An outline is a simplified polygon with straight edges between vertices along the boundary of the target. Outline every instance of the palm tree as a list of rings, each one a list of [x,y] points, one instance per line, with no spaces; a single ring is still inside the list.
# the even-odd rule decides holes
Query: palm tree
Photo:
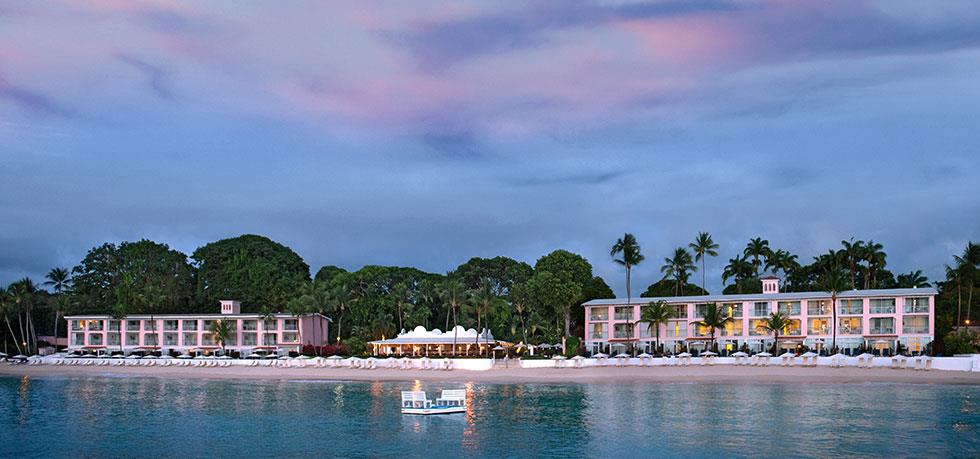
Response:
[[[750,240],[743,252],[746,257],[752,257],[752,265],[754,269],[756,278],[759,274],[759,269],[762,265],[761,259],[768,258],[772,253],[769,247],[769,241],[765,240],[760,237],[757,237]]]
[[[661,268],[661,272],[665,273],[665,278],[670,277],[674,278],[675,282],[675,295],[680,297],[682,287],[688,278],[690,271],[696,271],[697,269],[693,262],[691,255],[682,246],[675,249],[673,257],[664,259],[664,264]]]
[[[900,288],[924,288],[932,286],[925,275],[924,277],[922,270],[918,270],[897,276],[897,286]]]
[[[980,265],[980,245],[970,241],[961,256],[953,256],[956,263],[957,278],[963,279],[968,285],[968,290],[967,313],[966,317],[967,323],[972,323],[972,298],[978,270],[978,265]]]
[[[43,283],[52,287],[55,293],[55,302],[54,327],[53,331],[54,335],[54,345],[57,350],[58,332],[58,322],[65,313],[66,307],[66,299],[65,294],[71,283],[71,275],[69,270],[64,268],[52,268],[46,276],[47,280]]]
[[[398,282],[388,294],[395,306],[398,320],[398,326],[399,330],[404,330],[404,310],[406,307],[411,305],[411,293],[406,282]]]
[[[637,324],[642,323],[646,323],[655,328],[656,346],[654,353],[660,353],[660,325],[665,323],[673,316],[674,311],[665,300],[651,301],[641,310],[641,316]]]
[[[836,346],[837,314],[837,299],[839,292],[844,290],[846,279],[842,271],[839,267],[833,267],[823,272],[818,282],[821,289],[830,293],[831,297],[832,322],[831,326],[832,334],[832,344],[830,348],[832,353],[837,351]]]
[[[222,354],[226,355],[226,343],[234,331],[234,329],[230,321],[220,320],[215,320],[210,324],[209,331],[214,341],[220,345],[222,350]]]
[[[863,241],[854,241],[853,237],[848,241],[841,241],[843,247],[842,251],[847,262],[850,276],[851,289],[856,289],[856,276],[858,268],[859,268],[858,263],[862,261],[865,248]]]
[[[449,317],[452,315],[454,336],[453,337],[453,355],[456,355],[457,337],[457,328],[458,324],[457,319],[457,313],[459,309],[468,299],[468,293],[462,281],[455,277],[450,277],[443,283],[442,294],[444,305],[447,309],[447,322],[446,327],[448,328]]]
[[[740,295],[742,292],[743,280],[748,277],[752,277],[753,267],[746,257],[741,257],[737,255],[733,258],[729,259],[729,264],[725,267],[722,275],[723,285],[727,283],[728,279],[734,278],[737,291]]]
[[[33,309],[37,300],[38,292],[38,286],[29,278],[26,277],[8,286],[8,293],[17,313],[18,323],[20,334],[21,344],[25,347],[24,351],[30,355],[36,354],[37,341],[35,329],[33,322]]]
[[[488,330],[490,327],[490,322],[489,315],[490,311],[506,302],[503,299],[496,295],[493,283],[489,279],[483,278],[474,298],[474,308],[477,314],[477,334],[476,343],[479,350],[479,337],[483,329],[481,320],[485,316]]]
[[[12,327],[9,316],[18,314],[15,303],[13,301],[12,297],[7,289],[0,289],[0,313],[3,317],[9,331],[10,337],[14,339],[14,342],[19,354],[23,353],[20,346],[20,339],[18,339]],[[4,353],[8,353],[7,344],[7,339],[4,339]]]
[[[962,302],[962,278],[958,270],[946,264],[945,271],[947,281],[955,281],[957,290],[957,319],[956,323],[958,327],[961,322]]]
[[[355,295],[353,290],[348,283],[345,282],[332,289],[329,294],[329,307],[331,311],[338,313],[338,317],[336,339],[336,343],[340,345],[341,339],[342,325],[345,312],[351,306],[355,299]]]
[[[695,261],[701,261],[702,281],[702,288],[706,293],[705,278],[705,259],[708,255],[714,257],[718,255],[716,249],[719,249],[719,245],[715,243],[709,233],[705,232],[700,232],[694,242],[689,244],[689,246],[695,254]]]
[[[621,253],[622,257],[618,259],[614,258],[615,262],[625,267],[626,273],[626,281],[627,303],[628,305],[631,297],[631,271],[632,267],[642,262],[645,258],[640,252],[640,247],[634,235],[627,232],[623,237],[617,240],[612,247],[609,255],[613,257]]]
[[[867,270],[869,275],[865,277],[864,289],[877,288],[877,273],[886,266],[886,254],[883,250],[883,245],[870,240],[864,246],[863,257],[867,264]]]
[[[301,318],[312,310],[309,302],[310,298],[305,296],[298,298],[294,298],[287,303],[286,310],[296,320],[297,326],[297,330],[300,344],[300,348],[302,351],[303,342]]]
[[[763,330],[774,335],[774,342],[773,353],[775,354],[778,348],[778,339],[780,332],[784,332],[791,324],[791,321],[787,315],[782,312],[777,311],[772,313],[768,317],[763,320],[762,327]]]
[[[709,349],[714,349],[715,335],[716,328],[722,328],[728,323],[734,320],[732,317],[724,315],[723,308],[719,308],[716,303],[707,303],[702,320],[691,322],[695,325],[709,328],[710,332]]]

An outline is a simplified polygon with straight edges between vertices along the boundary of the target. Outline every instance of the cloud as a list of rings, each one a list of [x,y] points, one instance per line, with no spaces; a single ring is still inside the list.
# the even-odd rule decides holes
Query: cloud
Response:
[[[124,54],[117,54],[116,59],[130,66],[143,73],[152,92],[158,97],[164,100],[171,101],[177,100],[171,87],[170,74],[163,68],[136,57]]]
[[[74,111],[57,102],[47,95],[37,91],[12,83],[0,73],[0,100],[5,100],[25,110],[34,114],[64,117],[75,117]]]

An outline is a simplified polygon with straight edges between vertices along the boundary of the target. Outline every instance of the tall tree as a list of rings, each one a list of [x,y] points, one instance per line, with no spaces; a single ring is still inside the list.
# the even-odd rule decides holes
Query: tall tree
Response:
[[[769,257],[772,252],[769,246],[769,241],[765,240],[760,237],[757,237],[750,240],[744,250],[744,256],[752,258],[752,265],[754,269],[756,278],[759,276],[759,268],[763,265],[763,260]]]
[[[838,322],[837,315],[838,308],[837,303],[839,293],[846,288],[845,284],[846,280],[845,275],[840,267],[834,266],[825,270],[820,277],[818,281],[820,288],[830,294],[831,299],[832,322],[831,327],[832,335],[831,352],[837,352],[836,339]]]
[[[489,316],[490,312],[500,307],[505,301],[495,293],[493,282],[489,279],[485,279],[476,291],[473,298],[474,306],[477,316],[477,341],[476,343],[479,349],[479,337],[483,330],[484,323],[480,321],[485,318],[488,329],[490,322]]]
[[[842,240],[843,249],[842,251],[847,264],[850,275],[850,279],[851,289],[857,289],[856,278],[859,267],[860,269],[859,263],[864,259],[865,247],[863,241],[854,241],[853,237],[848,241]]]
[[[897,288],[923,288],[930,287],[931,285],[928,279],[921,270],[917,270],[904,274],[897,275]]]
[[[877,282],[879,271],[886,266],[886,254],[883,250],[883,245],[875,242],[870,239],[864,246],[863,254],[864,260],[867,264],[867,274],[864,280],[864,289],[878,288]]]
[[[502,256],[491,258],[484,258],[476,257],[470,258],[467,262],[460,265],[453,271],[461,280],[468,290],[476,290],[485,282],[489,282],[495,295],[500,296],[506,296],[511,286],[517,283],[526,282],[533,274],[533,269],[529,264]]]
[[[123,282],[128,292],[132,294],[129,299],[132,303],[127,305],[131,313],[151,312],[150,307],[158,312],[185,312],[194,304],[195,272],[186,255],[163,244],[144,239],[136,242],[107,243],[90,250],[79,264],[74,267],[71,294],[84,312],[103,312],[115,306],[117,289]]]
[[[610,251],[610,256],[614,257],[614,262],[624,267],[626,272],[626,281],[627,303],[628,305],[631,297],[631,268],[642,262],[645,258],[641,253],[640,247],[634,235],[626,232],[625,235],[614,243]],[[621,258],[615,258],[618,254],[622,254]]]
[[[336,344],[340,345],[344,315],[356,300],[355,292],[352,286],[346,277],[335,284],[330,290],[328,296],[328,308],[332,313],[336,313],[338,318],[336,328]]]
[[[709,233],[705,232],[700,232],[694,242],[689,244],[689,248],[691,248],[695,255],[695,261],[701,261],[702,283],[701,288],[706,291],[705,276],[706,278],[705,260],[707,256],[715,257],[719,255],[717,251],[719,245],[715,243]]]
[[[564,318],[564,336],[571,336],[572,310],[576,306],[581,306],[582,295],[588,285],[593,282],[592,266],[586,259],[579,255],[560,249],[552,252],[538,259],[535,265],[535,275],[545,271],[551,273],[561,280],[563,285],[561,298],[566,302],[561,307]],[[576,295],[568,295],[572,291]]]
[[[966,319],[968,324],[972,322],[972,301],[974,289],[978,275],[978,267],[980,267],[980,244],[976,244],[971,241],[967,245],[961,255],[953,256],[956,263],[957,278],[967,285],[968,296],[967,297],[967,308]]]
[[[649,302],[646,306],[641,309],[641,316],[637,324],[642,323],[646,323],[655,330],[656,346],[654,353],[660,353],[660,326],[666,323],[674,315],[674,309],[664,300]]]
[[[754,268],[748,258],[737,255],[733,258],[729,259],[729,264],[725,266],[722,276],[723,284],[727,283],[728,279],[734,279],[734,283],[738,294],[742,294],[744,286],[745,280],[752,277]]]
[[[209,331],[214,341],[221,347],[223,355],[226,355],[226,344],[228,340],[234,332],[234,328],[233,321],[227,320],[220,320],[220,319],[212,322],[210,326]]]
[[[59,332],[58,325],[61,318],[66,312],[69,303],[69,299],[66,294],[71,284],[71,274],[69,269],[57,267],[50,270],[46,276],[47,280],[43,283],[53,288],[55,295],[53,303],[54,307],[54,322],[53,331],[54,341],[53,345],[57,350],[57,345]]]
[[[537,310],[549,312],[548,316],[555,319],[555,326],[559,328],[560,317],[564,317],[564,336],[570,336],[570,308],[581,296],[581,287],[576,283],[565,279],[546,270],[539,270],[527,283]]]
[[[458,310],[468,301],[470,293],[461,280],[454,276],[449,276],[443,284],[441,291],[441,295],[444,305],[447,309],[447,319],[446,328],[448,329],[448,321],[451,316],[453,323],[453,355],[456,355],[457,342]]]
[[[237,299],[241,301],[243,311],[254,311],[267,304],[276,309],[282,309],[289,300],[298,296],[304,283],[310,281],[310,268],[297,253],[287,247],[262,236],[252,235],[243,235],[238,237],[213,242],[196,249],[192,256],[198,269],[199,293],[206,304],[215,304],[222,299]]]
[[[694,264],[691,255],[682,247],[677,247],[672,257],[664,259],[664,264],[661,268],[661,272],[665,274],[665,278],[673,278],[675,281],[675,296],[680,296],[682,288],[692,271],[696,271],[697,267]]]

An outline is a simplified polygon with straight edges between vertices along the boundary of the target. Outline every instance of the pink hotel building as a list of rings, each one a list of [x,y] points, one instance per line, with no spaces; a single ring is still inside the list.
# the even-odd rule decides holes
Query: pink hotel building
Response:
[[[120,339],[124,340],[122,348],[126,354],[136,351],[171,353],[211,353],[219,351],[221,347],[214,339],[209,331],[212,323],[216,321],[233,321],[235,330],[225,344],[227,351],[245,354],[260,350],[271,351],[299,351],[303,345],[321,346],[328,343],[329,331],[329,319],[322,315],[314,313],[297,316],[279,313],[270,318],[265,318],[258,314],[244,314],[240,312],[240,302],[231,300],[221,300],[221,314],[194,314],[130,315],[121,322],[105,315],[77,315],[67,316],[69,338],[68,351],[79,350],[97,352],[112,352],[120,349]]]
[[[758,294],[720,295],[655,298],[609,299],[593,300],[585,303],[585,344],[591,352],[622,352],[631,347],[652,353],[656,334],[649,324],[639,322],[642,308],[652,301],[664,300],[675,309],[673,317],[660,327],[660,339],[666,351],[676,352],[681,349],[704,350],[710,337],[708,328],[696,325],[709,303],[715,303],[722,307],[725,314],[735,319],[714,333],[720,352],[724,355],[747,346],[753,353],[771,348],[774,337],[761,328],[763,319],[776,311],[782,311],[790,317],[792,324],[779,335],[780,348],[792,348],[802,344],[812,349],[829,348],[831,344],[832,322],[831,298],[828,292],[807,292],[779,293],[779,278],[763,278],[763,292]],[[845,353],[855,354],[862,345],[866,349],[893,353],[899,343],[912,353],[922,351],[934,338],[936,289],[931,288],[856,290],[840,292],[837,299],[837,346]]]

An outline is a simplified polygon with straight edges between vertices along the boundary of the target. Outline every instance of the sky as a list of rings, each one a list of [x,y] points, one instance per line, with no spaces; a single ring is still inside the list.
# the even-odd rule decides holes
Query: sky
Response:
[[[28,275],[39,281],[51,267],[76,265],[91,246],[150,238],[187,253],[210,241],[247,233],[262,234],[293,248],[315,271],[321,266],[405,265],[442,273],[475,256],[507,256],[530,262],[559,247],[584,255],[620,296],[626,278],[608,250],[625,231],[636,234],[647,260],[632,272],[638,290],[659,279],[663,258],[707,230],[720,245],[720,256],[707,260],[707,290],[720,292],[722,267],[756,235],[807,260],[851,237],[883,243],[894,273],[920,269],[933,280],[969,240],[980,240],[980,3],[973,1],[762,1],[320,2],[0,1],[0,286]]]

